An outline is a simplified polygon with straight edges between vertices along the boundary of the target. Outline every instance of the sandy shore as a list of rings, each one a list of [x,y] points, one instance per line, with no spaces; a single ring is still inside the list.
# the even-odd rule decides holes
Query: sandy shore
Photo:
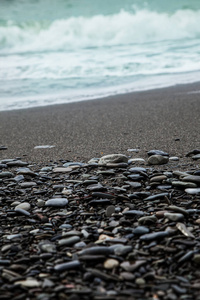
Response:
[[[128,154],[127,149],[132,148],[137,148],[141,149],[140,153],[134,156],[141,157],[146,156],[146,151],[153,149],[158,149],[169,152],[170,155],[177,155],[182,158],[191,149],[200,148],[200,92],[200,83],[167,88],[115,96],[103,99],[67,104],[20,110],[0,112],[0,130],[1,134],[0,145],[4,145],[9,148],[5,151],[0,151],[0,159],[5,158],[13,158],[20,157],[29,162],[45,163],[51,160],[55,161],[59,159],[85,161],[93,157],[99,157],[103,154],[118,153]],[[48,149],[33,149],[39,145],[54,145],[56,148]]]

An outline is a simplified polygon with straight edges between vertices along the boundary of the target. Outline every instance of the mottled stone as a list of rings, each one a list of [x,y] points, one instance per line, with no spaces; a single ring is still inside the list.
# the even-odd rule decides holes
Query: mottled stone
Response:
[[[99,165],[107,165],[109,163],[128,163],[128,159],[127,156],[126,156],[122,154],[109,154],[111,155],[106,155],[100,158],[99,163],[98,161]]]
[[[149,157],[148,162],[150,165],[160,165],[168,163],[169,159],[168,156],[157,155],[153,155]]]

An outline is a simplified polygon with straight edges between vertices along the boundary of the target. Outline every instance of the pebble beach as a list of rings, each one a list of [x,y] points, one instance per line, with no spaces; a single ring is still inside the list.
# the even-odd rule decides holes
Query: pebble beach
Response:
[[[52,299],[71,300],[94,299],[187,300],[199,299],[200,281],[199,267],[200,263],[200,204],[200,141],[199,137],[200,93],[200,83],[191,84],[121,95],[89,101],[26,109],[0,112],[0,294],[0,298],[17,300],[24,299],[48,300]]]

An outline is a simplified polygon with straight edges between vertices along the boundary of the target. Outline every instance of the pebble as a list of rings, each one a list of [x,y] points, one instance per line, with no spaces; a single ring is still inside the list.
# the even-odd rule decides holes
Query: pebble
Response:
[[[200,194],[200,188],[188,188],[184,190],[186,191],[185,192],[189,194],[194,195]]]
[[[68,200],[65,198],[53,198],[51,199],[50,199],[45,202],[45,206],[56,207],[64,207],[68,204]]]
[[[106,210],[105,214],[108,218],[109,217],[114,213],[115,213],[115,206],[111,205],[107,207]]]
[[[143,160],[139,159],[131,162],[131,158],[108,162],[104,165],[98,164],[100,158],[94,158],[89,165],[82,162],[61,160],[37,165],[33,162],[27,166],[20,158],[1,160],[0,173],[11,172],[8,176],[3,175],[0,179],[0,267],[1,275],[0,294],[3,299],[23,299],[31,297],[38,300],[53,299],[121,299],[134,296],[139,299],[149,299],[154,296],[163,300],[176,299],[197,299],[199,290],[199,268],[200,261],[198,248],[200,201],[199,179],[200,175],[199,167],[192,159],[184,164],[175,164],[175,160],[167,165],[144,167],[147,156]],[[186,188],[185,184],[189,184],[194,188]],[[55,168],[62,168],[61,171],[55,172]],[[151,155],[161,155],[155,152]],[[179,181],[181,186],[176,185]]]
[[[148,159],[148,163],[151,165],[160,165],[168,163],[169,159],[168,156],[156,155],[151,155]]]
[[[163,151],[159,150],[151,150],[149,151],[148,152],[148,156],[158,155],[165,156],[169,156],[169,154]]]
[[[128,157],[122,154],[109,154],[111,155],[106,155],[100,158],[99,162],[97,163],[100,165],[107,165],[109,163],[113,164],[114,163],[128,163]]]
[[[80,260],[76,260],[68,262],[65,263],[57,264],[54,266],[54,270],[58,272],[63,272],[63,271],[75,269],[80,268],[81,264],[79,261]]]
[[[115,259],[107,259],[104,263],[104,268],[107,269],[113,269],[118,267],[119,266],[119,262]]]

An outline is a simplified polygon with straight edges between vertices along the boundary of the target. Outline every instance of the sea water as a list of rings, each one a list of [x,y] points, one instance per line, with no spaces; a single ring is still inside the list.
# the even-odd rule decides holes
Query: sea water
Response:
[[[6,0],[1,0],[0,5],[0,110],[15,109],[78,101],[97,98],[134,91],[145,90],[185,83],[200,81],[200,0],[146,0]]]

